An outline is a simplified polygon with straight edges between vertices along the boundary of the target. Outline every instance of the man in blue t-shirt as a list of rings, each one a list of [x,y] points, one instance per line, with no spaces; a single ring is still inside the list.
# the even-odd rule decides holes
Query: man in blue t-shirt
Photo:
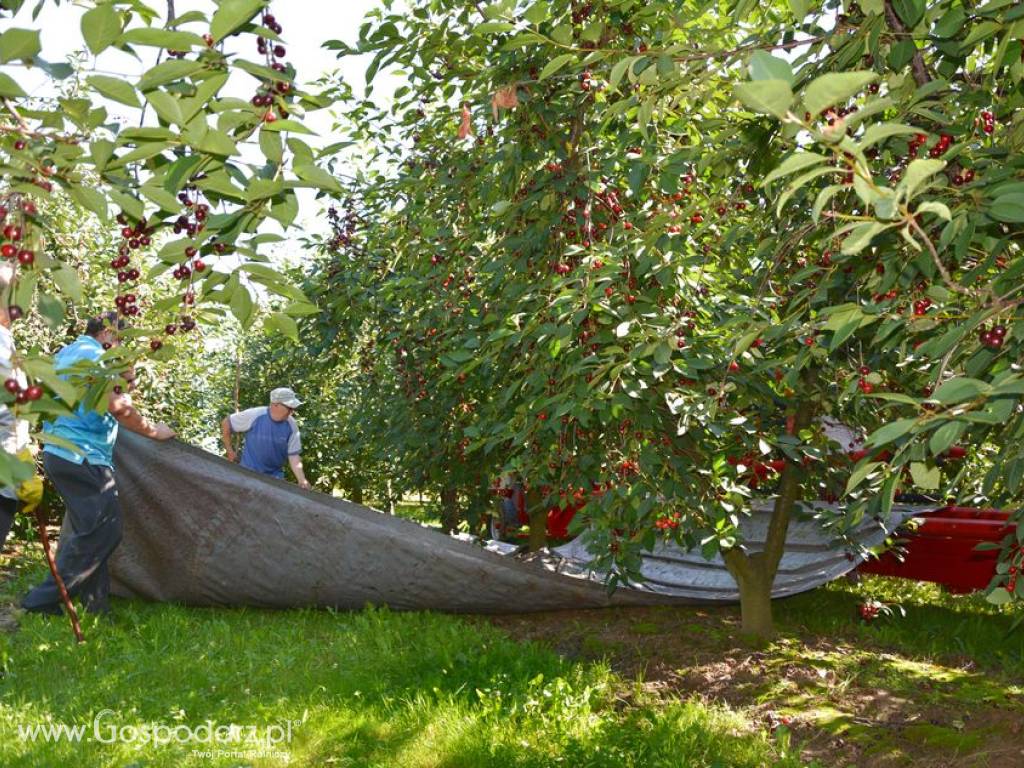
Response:
[[[67,518],[56,561],[57,568],[70,596],[81,598],[85,611],[108,613],[110,580],[107,562],[121,538],[122,524],[113,464],[113,452],[119,425],[154,440],[168,440],[176,434],[166,424],[149,422],[133,407],[130,395],[119,386],[110,394],[105,414],[78,404],[73,416],[63,416],[44,424],[43,433],[55,440],[46,444],[43,451],[43,469],[67,506]],[[88,321],[85,334],[60,350],[55,357],[54,368],[66,380],[99,374],[105,349],[117,345],[120,322],[116,313],[110,312]],[[61,596],[51,575],[45,581],[30,591],[22,601],[22,607],[31,612],[61,614]],[[130,371],[121,375],[127,381],[123,389],[130,389],[135,375]]]
[[[246,433],[241,459],[241,466],[262,474],[283,479],[284,475],[283,466],[287,460],[300,487],[307,489],[311,487],[304,475],[301,459],[301,443],[299,431],[292,414],[302,403],[290,388],[276,388],[270,394],[270,405],[248,409],[230,415],[222,421],[222,436],[226,457],[233,462],[239,460],[234,445],[234,434]]]

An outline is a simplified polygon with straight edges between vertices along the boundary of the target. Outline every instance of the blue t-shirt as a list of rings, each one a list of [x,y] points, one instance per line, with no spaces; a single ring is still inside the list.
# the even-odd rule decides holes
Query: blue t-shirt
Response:
[[[263,474],[279,478],[284,478],[283,466],[289,455],[298,455],[301,451],[300,435],[296,424],[292,416],[283,421],[274,421],[269,414],[269,408],[264,406],[245,410],[231,415],[229,421],[232,431],[247,433],[240,462],[241,466]]]
[[[59,446],[46,443],[44,451],[77,464],[87,461],[91,465],[113,467],[113,450],[118,431],[118,423],[111,414],[89,410],[80,404],[77,408],[73,417],[62,416],[51,422],[45,422],[43,433],[67,440],[81,450],[80,454]],[[54,367],[57,372],[70,368],[80,361],[98,362],[104,352],[102,344],[91,336],[83,335],[59,351],[55,356]],[[61,374],[61,379],[70,380],[75,374]]]

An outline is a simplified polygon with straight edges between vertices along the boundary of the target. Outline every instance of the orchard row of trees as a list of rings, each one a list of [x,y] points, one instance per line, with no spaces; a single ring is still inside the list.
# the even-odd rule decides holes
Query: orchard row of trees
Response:
[[[355,350],[346,430],[378,438],[360,461],[424,486],[473,514],[496,474],[513,469],[529,480],[532,508],[587,503],[576,523],[614,579],[635,574],[641,552],[662,536],[723,556],[741,588],[745,629],[770,632],[770,590],[797,499],[842,498],[838,529],[889,511],[898,492],[916,490],[1019,509],[1024,476],[1020,307],[1024,297],[1021,75],[1024,14],[1012,3],[905,0],[688,4],[626,0],[480,3],[420,0],[409,13],[383,10],[364,26],[357,48],[329,42],[342,55],[373,53],[367,77],[393,66],[409,77],[388,110],[352,100],[345,128],[371,152],[321,244],[330,255],[314,277],[336,349]],[[738,529],[757,484],[774,484],[778,494],[765,552],[746,551]],[[1023,531],[1006,542],[993,602],[1020,598]],[[821,417],[837,419],[869,433],[866,449],[847,461],[823,433]],[[945,462],[954,444],[970,447],[965,462]]]
[[[770,589],[798,498],[842,498],[838,529],[889,511],[898,491],[916,487],[974,502],[1019,508],[1024,476],[1020,307],[1024,297],[1021,75],[1024,15],[1014,3],[907,0],[722,2],[416,0],[398,10],[386,1],[363,25],[357,47],[327,41],[339,55],[371,54],[367,78],[396,67],[407,79],[385,111],[338,82],[315,94],[299,90],[275,14],[259,0],[219,0],[213,11],[163,18],[139,0],[94,3],[81,19],[86,48],[160,52],[161,63],[127,82],[42,62],[38,30],[8,24],[1,37],[4,62],[45,67],[71,81],[53,102],[32,101],[14,77],[0,76],[0,143],[8,245],[20,271],[11,305],[62,322],[108,290],[138,343],[117,359],[174,358],[182,335],[231,311],[246,327],[256,314],[248,282],[279,295],[268,327],[300,341],[294,354],[256,340],[243,367],[247,386],[271,368],[286,373],[319,403],[312,453],[331,483],[383,500],[413,488],[432,490],[444,502],[447,523],[485,511],[496,474],[517,471],[529,482],[531,509],[586,503],[577,523],[614,582],[636,574],[641,552],[664,536],[724,557],[741,589],[745,630],[771,632]],[[305,294],[267,264],[259,250],[279,237],[260,229],[264,221],[292,224],[301,186],[319,189],[332,207],[316,268],[304,277]],[[54,198],[66,196],[110,227],[123,242],[102,269],[81,273],[52,249]],[[22,364],[47,392],[41,399],[3,395],[31,420],[100,398],[116,382],[97,370],[94,385],[82,392],[54,377],[45,348],[29,344]],[[334,104],[362,154],[354,175],[334,146],[322,153],[303,141],[302,112]],[[757,484],[778,488],[766,551],[747,551],[738,530]],[[992,601],[1019,599],[1023,532],[1006,542]],[[825,415],[869,432],[867,450],[850,462],[822,431]],[[135,129],[111,124],[99,97],[147,113]],[[221,95],[229,78],[253,78],[249,100]],[[956,443],[971,447],[966,461],[939,468]],[[6,458],[1,481],[27,471]]]

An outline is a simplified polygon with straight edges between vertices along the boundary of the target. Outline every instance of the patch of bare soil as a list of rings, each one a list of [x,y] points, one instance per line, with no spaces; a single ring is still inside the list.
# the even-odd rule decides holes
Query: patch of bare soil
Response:
[[[725,705],[744,714],[754,726],[771,732],[788,727],[805,760],[854,768],[960,768],[1024,768],[1024,697],[1004,680],[978,672],[969,658],[952,667],[948,659],[934,680],[929,679],[930,666],[905,674],[905,667],[916,664],[887,649],[858,647],[839,638],[806,637],[758,650],[738,638],[739,618],[736,609],[625,608],[482,617],[515,639],[541,642],[570,660],[605,660],[626,681],[638,681],[643,696],[666,700],[697,697],[706,702]],[[634,692],[628,687],[619,696],[629,702]]]

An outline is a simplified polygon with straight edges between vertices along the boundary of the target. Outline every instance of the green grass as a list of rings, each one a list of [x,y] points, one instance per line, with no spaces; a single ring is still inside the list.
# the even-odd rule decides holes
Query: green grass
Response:
[[[693,700],[647,701],[641,693],[625,705],[619,694],[630,685],[617,678],[603,662],[570,662],[541,645],[515,642],[486,624],[443,615],[370,609],[351,613],[304,610],[275,612],[246,609],[197,609],[116,600],[114,623],[85,619],[86,644],[75,646],[65,620],[24,615],[17,633],[0,635],[0,766],[235,766],[239,765],[440,766],[714,766],[724,768],[801,765],[740,714]],[[100,735],[110,726],[230,724],[291,728],[292,740],[272,747],[288,753],[290,759],[192,756],[192,745],[101,744],[89,736],[81,744],[33,742],[19,738],[18,726],[48,723],[91,724],[95,714],[110,709]],[[0,586],[0,601],[7,603],[44,572],[35,559]]]

